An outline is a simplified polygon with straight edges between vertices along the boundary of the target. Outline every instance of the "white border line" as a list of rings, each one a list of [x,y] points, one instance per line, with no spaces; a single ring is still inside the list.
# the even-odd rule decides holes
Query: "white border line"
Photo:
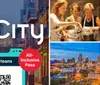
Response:
[[[50,76],[50,15],[49,17],[50,13],[50,0],[48,0],[49,2],[48,6],[49,4],[48,8],[49,7],[48,20],[49,18],[48,22],[49,21],[48,23],[49,25],[49,62],[48,60],[49,64],[49,85],[50,85],[50,79],[51,81]]]
[[[57,41],[50,41],[50,43],[100,43],[100,41],[95,41],[97,42],[91,41],[72,41],[74,42],[70,41],[72,42],[60,41],[61,42]]]

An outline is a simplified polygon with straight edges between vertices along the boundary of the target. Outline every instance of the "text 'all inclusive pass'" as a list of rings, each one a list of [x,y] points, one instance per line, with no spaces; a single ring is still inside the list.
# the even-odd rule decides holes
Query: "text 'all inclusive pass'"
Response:
[[[37,70],[40,66],[42,62],[42,58],[40,54],[37,50],[31,48],[27,48],[29,49],[26,49],[20,54],[19,59],[19,63],[22,68],[27,71],[30,72]]]

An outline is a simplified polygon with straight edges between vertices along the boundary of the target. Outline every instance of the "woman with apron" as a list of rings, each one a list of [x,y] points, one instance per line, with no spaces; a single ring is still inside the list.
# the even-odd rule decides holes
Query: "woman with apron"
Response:
[[[98,31],[100,24],[99,18],[93,15],[93,13],[94,7],[92,3],[87,3],[84,7],[85,12],[85,16],[82,20],[83,31],[82,34],[83,38],[82,36],[83,41],[92,41],[96,40],[97,36],[99,39],[100,34],[99,33],[99,29]]]
[[[82,18],[78,15],[80,15],[80,8],[79,4],[75,3],[71,6],[73,7],[71,9],[72,15],[68,17],[67,17],[65,21],[68,22],[76,22],[81,23]],[[81,37],[80,33],[82,29],[83,28],[76,25],[73,25],[73,28],[68,30],[67,29],[68,34],[70,34],[72,36],[68,39],[66,40],[70,41],[68,40],[75,41],[81,41]],[[73,33],[71,34],[70,33],[72,32],[73,29]],[[72,37],[73,37],[73,38],[72,39]]]

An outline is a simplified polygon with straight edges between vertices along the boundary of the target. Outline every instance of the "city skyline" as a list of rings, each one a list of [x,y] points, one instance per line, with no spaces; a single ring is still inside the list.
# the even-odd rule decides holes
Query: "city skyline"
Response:
[[[60,61],[61,62],[64,59],[65,62],[68,63],[69,60],[70,62],[74,62],[73,59],[75,59],[75,63],[80,61],[78,59],[79,57],[77,57],[77,59],[73,57],[72,58],[68,58],[67,60],[65,58],[63,58],[61,60],[60,59],[56,59],[54,61],[58,61],[58,62]],[[85,62],[87,57],[88,58],[88,61],[94,61],[89,59],[88,56],[87,56],[83,58],[82,56],[82,62]],[[100,55],[97,57],[96,62],[98,62],[99,60],[98,58]],[[53,61],[53,60],[50,60]],[[77,60],[77,61],[76,60]]]
[[[88,56],[89,60],[96,60],[97,62],[98,57],[100,54],[100,47],[99,49],[100,45],[99,43],[73,43],[75,44],[71,43],[52,43],[49,45],[51,45],[50,49],[51,49],[50,53],[52,54],[50,56],[51,60],[56,60],[54,59],[60,60],[64,58],[65,60],[73,58],[75,58],[76,62],[78,59],[79,54],[82,54],[83,59],[87,58],[85,57]]]

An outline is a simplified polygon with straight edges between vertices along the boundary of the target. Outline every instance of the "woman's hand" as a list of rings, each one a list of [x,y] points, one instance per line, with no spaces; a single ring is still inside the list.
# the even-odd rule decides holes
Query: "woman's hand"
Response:
[[[80,28],[81,29],[82,29],[82,25],[78,22],[75,22],[76,26]]]
[[[63,39],[67,39],[71,37],[70,35],[66,33],[67,34],[63,35],[62,36]]]
[[[100,29],[98,28],[100,27],[93,27],[92,30],[94,32]]]
[[[96,19],[96,23],[100,28],[100,20],[98,16]]]
[[[64,39],[65,38],[69,38],[71,36],[69,35],[64,31],[66,30],[62,30],[62,38]]]

